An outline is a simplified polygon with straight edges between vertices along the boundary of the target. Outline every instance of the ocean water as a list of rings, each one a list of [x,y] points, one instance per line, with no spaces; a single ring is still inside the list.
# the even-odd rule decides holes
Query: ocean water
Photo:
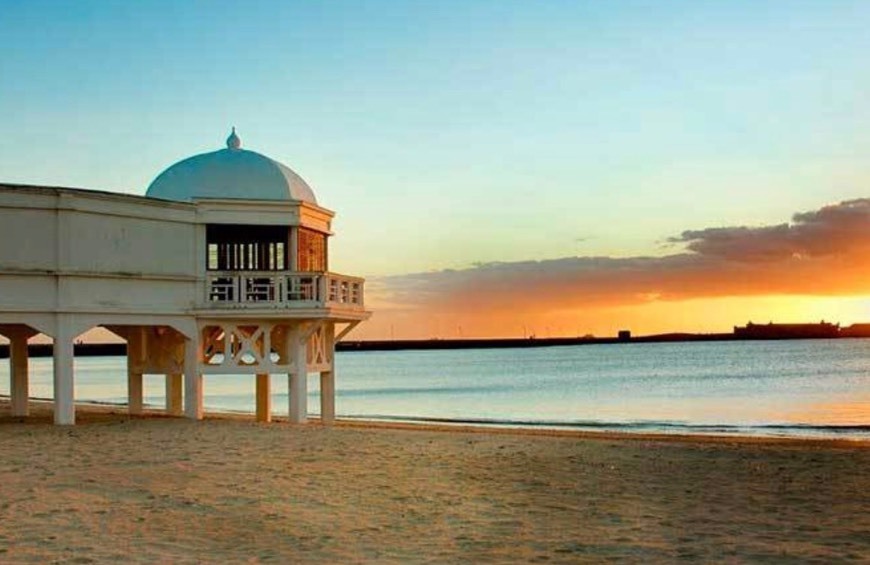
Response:
[[[340,417],[605,430],[859,438],[870,439],[870,339],[832,340],[625,344],[509,349],[369,352],[346,352],[337,354],[337,412]],[[76,399],[120,404],[126,401],[125,359],[120,357],[77,358]],[[205,377],[205,406],[212,410],[254,412],[254,376],[215,375]],[[51,398],[51,359],[31,359],[31,397]],[[278,415],[287,413],[287,376],[273,375],[273,408]],[[145,376],[146,403],[163,405],[163,377]],[[318,378],[309,378],[309,408],[312,413],[319,411]],[[0,394],[9,394],[8,363],[0,363]]]

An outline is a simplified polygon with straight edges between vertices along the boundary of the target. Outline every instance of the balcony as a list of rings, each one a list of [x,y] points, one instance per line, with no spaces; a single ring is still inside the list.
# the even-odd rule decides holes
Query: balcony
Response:
[[[205,308],[264,308],[283,309],[306,308],[338,308],[357,311],[364,311],[364,279],[331,273],[275,271],[212,271],[207,274]]]

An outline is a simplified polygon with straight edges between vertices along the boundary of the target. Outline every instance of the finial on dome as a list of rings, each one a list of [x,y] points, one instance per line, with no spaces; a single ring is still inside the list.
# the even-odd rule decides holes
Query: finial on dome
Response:
[[[236,150],[240,149],[241,145],[240,139],[237,135],[234,127],[232,127],[232,131],[230,135],[227,139],[226,142],[228,149]]]

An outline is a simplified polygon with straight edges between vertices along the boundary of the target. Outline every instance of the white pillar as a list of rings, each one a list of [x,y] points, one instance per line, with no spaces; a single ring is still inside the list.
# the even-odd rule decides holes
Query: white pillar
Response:
[[[185,416],[190,419],[199,420],[203,419],[203,392],[202,377],[199,366],[199,336],[195,339],[186,339],[185,344],[185,355],[184,368],[185,390],[184,398],[185,412]]]
[[[330,425],[334,422],[335,416],[335,323],[326,323],[323,330],[325,352],[331,369],[320,373],[321,412],[321,420],[323,424]]]
[[[166,374],[165,391],[166,402],[165,407],[168,414],[175,416],[180,416],[183,412],[183,406],[182,401],[183,393],[182,374]]]
[[[256,374],[256,420],[259,422],[271,422],[271,405],[270,374]]]
[[[27,337],[24,335],[10,336],[9,350],[10,354],[10,382],[11,412],[12,416],[23,417],[28,416],[29,377],[28,370],[28,358]]]
[[[330,425],[334,422],[335,416],[335,390],[334,371],[325,371],[320,373],[321,422],[326,425]]]
[[[288,337],[290,343],[292,371],[289,376],[289,419],[291,423],[307,423],[307,343],[302,338],[302,333],[299,327],[292,327]]]
[[[53,348],[54,422],[59,425],[75,425],[74,389],[74,335],[70,321],[58,316]]]
[[[132,328],[127,338],[127,374],[128,396],[128,412],[132,415],[138,415],[143,413],[143,381],[142,368],[145,357],[146,347],[146,341],[145,328],[141,326]]]

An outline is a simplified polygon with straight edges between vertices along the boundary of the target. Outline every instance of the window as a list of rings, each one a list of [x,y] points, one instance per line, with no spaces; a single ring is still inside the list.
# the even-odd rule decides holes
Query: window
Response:
[[[208,270],[227,271],[271,271],[287,269],[286,242],[289,237],[289,226],[226,225],[207,225],[207,246],[206,265]]]
[[[298,256],[297,267],[299,271],[308,272],[323,272],[327,271],[327,254],[326,235],[309,229],[300,228],[298,232]]]

